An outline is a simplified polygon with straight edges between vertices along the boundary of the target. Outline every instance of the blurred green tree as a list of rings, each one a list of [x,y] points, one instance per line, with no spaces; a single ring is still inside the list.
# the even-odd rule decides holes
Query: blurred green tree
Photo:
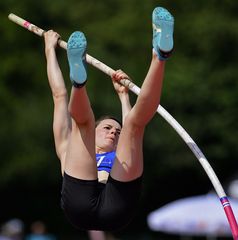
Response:
[[[174,54],[167,64],[161,105],[167,109],[189,133],[207,157],[223,183],[238,171],[236,159],[238,155],[237,130],[238,113],[237,104],[238,83],[236,79],[238,55],[238,21],[237,16],[238,2],[230,0],[213,1],[191,1],[187,0],[175,1],[144,1],[108,0],[100,1],[84,0],[56,1],[46,0],[38,1],[24,0],[20,1],[10,0],[0,2],[0,29],[1,33],[0,84],[0,141],[1,151],[0,174],[0,191],[4,198],[0,201],[12,203],[8,209],[1,208],[0,222],[16,213],[29,220],[32,217],[30,213],[47,215],[45,207],[38,205],[38,201],[47,202],[57,216],[59,198],[61,178],[59,164],[55,154],[52,132],[52,120],[53,106],[47,80],[43,40],[7,20],[8,13],[12,12],[45,29],[54,29],[61,34],[62,39],[66,40],[72,31],[79,30],[85,32],[88,40],[88,53],[114,69],[123,69],[139,87],[140,86],[149,66],[151,51],[151,11],[159,4],[169,9],[175,17],[175,45]],[[145,218],[148,212],[171,200],[185,195],[204,193],[212,189],[211,184],[193,155],[177,134],[161,117],[155,116],[146,133],[144,153],[145,157],[145,180],[141,213],[132,227],[139,224],[146,228]],[[89,78],[88,89],[96,117],[109,113],[121,116],[119,103],[112,89],[109,77],[88,65]],[[59,49],[58,55],[67,86],[70,90],[70,82],[68,78],[68,69],[65,50]],[[58,218],[52,215],[51,220],[60,225]],[[26,204],[20,194],[28,196]],[[133,103],[137,96],[131,95]],[[12,207],[17,198],[19,203]],[[30,212],[22,211],[27,207]]]

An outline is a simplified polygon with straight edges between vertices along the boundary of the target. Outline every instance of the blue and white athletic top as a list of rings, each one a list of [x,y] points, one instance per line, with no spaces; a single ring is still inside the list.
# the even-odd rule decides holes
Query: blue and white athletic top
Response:
[[[110,173],[112,167],[115,159],[116,154],[115,151],[111,151],[113,152],[108,152],[100,154],[96,154],[97,167],[98,171],[105,171],[109,173]]]

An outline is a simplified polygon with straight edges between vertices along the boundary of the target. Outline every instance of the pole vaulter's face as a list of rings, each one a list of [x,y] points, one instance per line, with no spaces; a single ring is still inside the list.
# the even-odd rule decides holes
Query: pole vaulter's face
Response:
[[[105,119],[101,121],[96,128],[96,147],[106,152],[116,150],[116,148],[121,130],[121,127],[119,123],[112,119]]]

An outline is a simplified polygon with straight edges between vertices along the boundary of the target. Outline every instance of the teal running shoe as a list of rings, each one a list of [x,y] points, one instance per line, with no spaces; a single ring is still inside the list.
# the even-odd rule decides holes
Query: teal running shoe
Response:
[[[174,21],[174,17],[164,8],[160,7],[156,7],[153,11],[152,15],[153,33],[153,40],[152,44],[154,49],[157,54],[158,58],[161,60],[166,60],[171,54],[173,50],[173,41]]]
[[[85,36],[82,32],[78,31],[72,33],[68,40],[67,45],[67,55],[69,64],[70,72],[70,78],[73,85],[75,87],[79,88],[83,86],[86,82],[87,77],[86,66],[86,52],[87,42]]]

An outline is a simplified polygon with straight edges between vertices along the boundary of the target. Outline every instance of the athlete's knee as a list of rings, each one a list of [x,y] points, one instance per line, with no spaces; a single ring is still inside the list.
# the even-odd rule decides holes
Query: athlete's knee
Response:
[[[94,131],[95,127],[95,118],[92,110],[91,109],[83,114],[82,112],[78,111],[79,110],[75,107],[72,107],[70,104],[68,107],[68,111],[72,119],[75,121],[77,128],[93,129]]]
[[[53,88],[52,91],[52,93],[54,100],[65,99],[67,96],[67,90],[64,88]]]
[[[123,126],[126,130],[132,132],[130,133],[134,135],[141,134],[144,132],[145,126],[146,124],[140,122],[139,119],[134,117],[135,116],[130,116],[130,114],[128,114],[128,115],[125,119]]]

